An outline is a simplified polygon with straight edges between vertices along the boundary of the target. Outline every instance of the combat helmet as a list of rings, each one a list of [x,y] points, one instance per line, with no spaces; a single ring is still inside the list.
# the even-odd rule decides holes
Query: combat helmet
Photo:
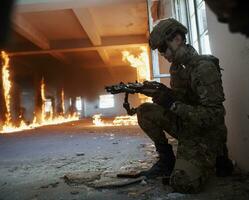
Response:
[[[149,42],[150,47],[154,50],[163,45],[167,39],[171,39],[173,35],[175,32],[179,32],[185,34],[188,32],[187,28],[179,22],[176,20],[172,18],[167,18],[169,19],[164,19],[159,22],[153,29],[153,30],[150,35]]]

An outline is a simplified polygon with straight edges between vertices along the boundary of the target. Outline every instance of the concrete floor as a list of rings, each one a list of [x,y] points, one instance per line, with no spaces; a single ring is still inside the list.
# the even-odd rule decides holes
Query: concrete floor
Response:
[[[154,147],[151,142],[142,132],[137,126],[125,127],[90,127],[90,122],[87,120],[80,121],[54,126],[49,126],[23,132],[0,135],[0,200],[13,200],[18,199],[22,200],[59,199],[71,200],[80,199],[151,199],[159,200],[168,199],[193,199],[197,200],[212,199],[249,199],[249,175],[238,173],[232,177],[226,178],[221,178],[211,177],[209,182],[200,194],[190,195],[176,193],[168,186],[163,185],[160,180],[150,180],[120,188],[112,189],[95,189],[83,184],[68,185],[62,177],[69,172],[100,172],[103,174],[114,173],[130,170],[141,170],[152,165],[156,158]],[[176,141],[170,140],[174,145],[174,149],[176,149]]]

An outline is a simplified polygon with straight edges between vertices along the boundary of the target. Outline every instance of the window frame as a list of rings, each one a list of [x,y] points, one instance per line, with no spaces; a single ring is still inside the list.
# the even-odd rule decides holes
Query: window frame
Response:
[[[209,32],[207,27],[202,31],[204,32],[200,32],[200,17],[198,13],[198,8],[201,8],[201,6],[204,2],[205,5],[205,1],[204,0],[200,0],[198,4],[197,0],[172,0],[173,2],[173,8],[174,18],[175,18],[182,23],[182,21],[181,19],[185,17],[188,24],[184,23],[183,24],[188,27],[189,32],[187,35],[187,42],[188,42],[194,46],[193,32],[193,28],[191,24],[190,1],[193,1],[194,11],[193,16],[194,14],[197,38],[198,46],[197,44],[198,49],[195,49],[201,54],[202,54],[209,48],[211,54],[210,45],[209,47],[205,47],[202,43],[201,38],[206,36],[205,35]],[[180,13],[182,12],[182,7],[184,7],[184,13]],[[205,7],[206,9],[206,4]]]

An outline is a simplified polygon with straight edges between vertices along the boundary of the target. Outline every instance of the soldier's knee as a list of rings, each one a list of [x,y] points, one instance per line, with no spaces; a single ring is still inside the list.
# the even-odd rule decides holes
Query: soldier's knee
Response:
[[[141,104],[138,108],[137,106],[137,114],[138,122],[141,121],[148,116],[148,115],[152,109],[150,108],[154,105],[151,103],[145,103]]]
[[[175,168],[172,173],[170,179],[170,184],[176,192],[185,193],[197,193],[201,190],[200,189],[204,182],[204,178],[201,173],[201,170],[197,167],[191,163],[187,161],[182,159],[178,159],[176,162]]]
[[[141,105],[137,107],[137,113],[140,114],[146,113],[149,109],[150,111],[150,108],[154,105],[151,103],[145,103],[141,104]]]
[[[160,126],[161,120],[162,122],[164,115],[163,117],[164,110],[162,107],[156,104],[152,103],[143,103],[145,104],[141,104],[137,109],[137,117],[139,126],[143,129],[151,129],[151,127]]]

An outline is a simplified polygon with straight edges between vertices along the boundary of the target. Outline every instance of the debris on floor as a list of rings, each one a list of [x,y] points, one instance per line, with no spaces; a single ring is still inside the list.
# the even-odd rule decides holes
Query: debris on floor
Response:
[[[155,148],[150,139],[145,136],[139,127],[124,127],[86,128],[83,122],[76,122],[73,127],[69,124],[61,124],[60,126],[46,127],[21,133],[8,135],[1,135],[0,140],[0,172],[1,176],[0,183],[0,200],[24,199],[41,200],[52,200],[56,199],[67,200],[93,199],[104,200],[108,199],[123,200],[195,200],[249,200],[249,174],[241,171],[230,177],[223,178],[211,177],[208,183],[199,194],[182,194],[176,193],[170,186],[162,184],[162,179],[146,179],[140,177],[128,178],[123,178],[117,177],[117,174],[125,174],[148,169],[156,162],[157,158]],[[177,141],[169,137],[169,141],[173,146],[175,152],[177,148]]]
[[[64,175],[64,179],[66,183],[71,184],[88,184],[92,182],[100,179],[101,173],[102,172],[95,172],[83,171],[79,171],[77,172],[71,172]]]
[[[135,183],[139,183],[144,180],[145,180],[145,177],[141,176],[143,177],[133,178],[111,178],[113,179],[103,178],[101,179],[91,183],[89,186],[90,186],[97,189],[104,188],[115,188],[127,186]]]

